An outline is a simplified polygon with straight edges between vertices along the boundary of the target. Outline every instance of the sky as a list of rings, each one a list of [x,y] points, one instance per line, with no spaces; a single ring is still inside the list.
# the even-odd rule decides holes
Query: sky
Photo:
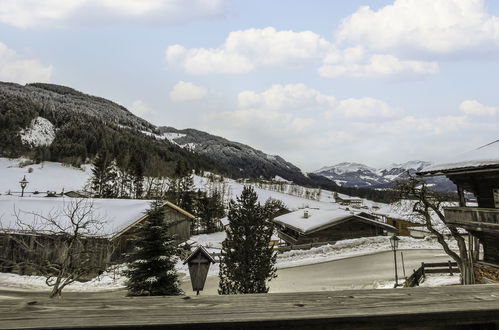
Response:
[[[277,154],[307,171],[342,162],[359,162],[376,167],[413,160],[439,161],[499,139],[499,0],[365,0],[334,1],[326,0],[47,0],[0,0],[0,80],[19,83],[44,82],[66,85],[86,93],[107,98],[125,106],[132,112],[156,125],[198,129],[249,145],[270,154]]]

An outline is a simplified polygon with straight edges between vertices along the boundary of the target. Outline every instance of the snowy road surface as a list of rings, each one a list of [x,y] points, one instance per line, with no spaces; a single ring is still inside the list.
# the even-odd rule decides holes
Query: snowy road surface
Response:
[[[376,288],[380,284],[394,280],[394,265],[392,252],[381,252],[376,254],[331,261],[317,264],[280,269],[278,271],[278,277],[270,282],[270,292],[296,292],[349,289]],[[412,269],[418,268],[422,262],[442,262],[451,259],[441,250],[403,250],[406,272],[408,276],[412,273]],[[218,282],[218,276],[209,276],[206,282],[204,291],[199,294],[217,294]],[[186,294],[191,294],[192,290],[189,277],[182,280],[182,288]],[[398,252],[399,278],[404,277],[400,258],[400,252]]]

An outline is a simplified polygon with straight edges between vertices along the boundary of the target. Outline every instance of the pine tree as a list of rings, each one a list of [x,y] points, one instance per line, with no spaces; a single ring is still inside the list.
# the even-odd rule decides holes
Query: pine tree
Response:
[[[216,232],[218,228],[216,222],[220,219],[225,216],[225,211],[221,195],[217,188],[212,192],[212,196],[208,196],[207,193],[201,193],[199,190],[196,199],[196,213],[197,217],[201,219],[201,224],[204,228],[207,233],[211,233]]]
[[[91,181],[92,185],[92,189],[95,193],[95,197],[112,197],[113,193],[114,180],[116,175],[115,170],[112,163],[109,159],[109,154],[106,152],[97,155],[93,162],[92,175]]]
[[[132,158],[133,173],[133,177],[134,195],[136,199],[141,199],[144,193],[144,166],[142,162],[136,158]]]
[[[128,278],[127,284],[128,294],[132,296],[177,295],[182,294],[175,269],[175,263],[173,259],[175,252],[175,248],[174,241],[168,233],[168,229],[164,222],[165,210],[160,201],[152,202],[149,212],[147,220],[142,224],[137,233],[134,243],[134,249],[127,257],[129,263],[128,270],[124,273]]]
[[[257,195],[251,186],[245,186],[241,195],[237,198],[237,202],[231,201],[229,207],[228,217],[230,225],[227,231],[227,236],[222,245],[220,268],[219,294],[258,293],[268,293],[267,282],[276,277],[276,270],[275,266],[276,256],[269,244],[273,230],[272,224],[268,221],[265,210],[257,201]]]
[[[194,213],[194,200],[193,195],[195,194],[193,176],[189,174],[184,176],[180,179],[178,187],[179,187],[178,193],[179,195],[178,206],[189,212]]]

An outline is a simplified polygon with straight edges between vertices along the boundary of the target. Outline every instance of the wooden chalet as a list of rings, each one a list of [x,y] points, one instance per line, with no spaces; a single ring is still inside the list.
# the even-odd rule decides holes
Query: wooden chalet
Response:
[[[59,219],[62,223],[67,220],[63,212],[79,199],[60,197],[53,198],[35,197],[0,196],[0,272],[14,272],[24,274],[32,274],[34,270],[22,263],[30,252],[20,244],[27,244],[32,247],[40,246],[36,252],[37,258],[44,259],[57,263],[61,258],[67,242],[64,234],[59,229],[53,230],[42,225],[41,217]],[[85,244],[90,244],[93,251],[92,268],[103,270],[111,263],[122,262],[124,253],[130,249],[130,239],[136,232],[137,226],[147,219],[147,211],[150,207],[151,201],[145,200],[110,199],[87,199],[92,205],[92,212],[89,216],[100,221],[102,226],[91,233],[85,234]],[[170,202],[165,202],[162,206],[166,208],[165,221],[168,226],[170,235],[179,243],[189,239],[191,230],[191,223],[194,216]],[[20,227],[19,220],[26,224]]]
[[[499,282],[499,140],[479,148],[457,156],[444,163],[432,166],[417,174],[427,176],[444,175],[456,184],[458,188],[459,202],[459,207],[444,207],[446,225],[466,229],[470,235],[469,240],[470,254],[473,265],[475,280],[480,283]],[[465,191],[474,194],[477,200],[478,207],[468,207],[465,197]],[[478,247],[483,247],[483,258],[479,259]]]
[[[400,216],[398,216],[391,214],[375,213],[375,215],[380,217],[384,223],[385,223],[396,228],[399,236],[411,236],[411,229],[417,227],[421,227],[422,223],[415,222],[415,220],[411,219],[405,219]]]
[[[345,206],[361,207],[363,204],[363,200],[359,198],[351,197],[344,195],[340,196],[336,191],[333,196],[334,196],[335,202]]]
[[[316,209],[307,208],[276,217],[273,221],[278,225],[278,236],[289,245],[296,245],[314,243],[326,243],[346,239],[384,235],[388,232],[396,233],[398,231],[394,227],[377,220],[374,216],[363,212],[357,213],[341,209],[324,210]]]

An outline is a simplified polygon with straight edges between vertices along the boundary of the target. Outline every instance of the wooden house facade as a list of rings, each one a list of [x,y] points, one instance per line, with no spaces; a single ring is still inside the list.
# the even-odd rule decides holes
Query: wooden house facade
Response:
[[[410,221],[405,219],[395,218],[396,217],[387,216],[385,221],[387,224],[392,226],[396,228],[399,236],[412,236],[411,232],[411,228],[417,227],[421,227],[423,225],[420,223],[415,223],[414,221]]]
[[[446,225],[465,229],[469,234],[469,244],[470,255],[473,265],[475,281],[479,283],[499,282],[499,140],[467,153],[462,154],[446,163],[433,166],[422,171],[419,175],[445,175],[458,186],[459,207],[444,207]],[[465,196],[465,192],[469,192],[475,195],[478,203],[478,207],[468,207]],[[483,258],[480,258],[479,249],[481,245],[483,252]]]
[[[380,221],[376,220],[374,216],[363,212],[355,214],[345,210],[340,209],[332,210],[303,209],[274,218],[274,222],[278,225],[278,236],[289,245],[297,245],[313,243],[330,243],[345,239],[385,235],[389,232],[396,232],[395,228]]]
[[[36,222],[41,220],[38,216],[51,217],[62,214],[60,211],[76,200],[67,197],[56,198],[0,196],[0,215],[2,219],[2,225],[0,233],[0,272],[11,272],[23,274],[36,274],[36,268],[31,265],[45,259],[53,263],[60,263],[64,257],[68,242],[68,233],[42,230],[45,227],[37,227]],[[150,206],[151,201],[142,200],[104,199],[92,199],[91,203],[95,209],[94,217],[102,220],[102,228],[93,234],[82,237],[81,248],[87,251],[91,251],[91,261],[89,265],[97,273],[107,268],[108,264],[123,262],[123,256],[131,247],[130,240],[136,232],[137,226],[148,218],[146,213]],[[165,202],[163,206],[166,212],[164,221],[168,227],[168,231],[178,243],[188,240],[191,232],[191,223],[194,216],[170,202]],[[28,225],[32,222],[30,229],[16,227],[19,220]],[[37,260],[26,263],[29,258]]]

